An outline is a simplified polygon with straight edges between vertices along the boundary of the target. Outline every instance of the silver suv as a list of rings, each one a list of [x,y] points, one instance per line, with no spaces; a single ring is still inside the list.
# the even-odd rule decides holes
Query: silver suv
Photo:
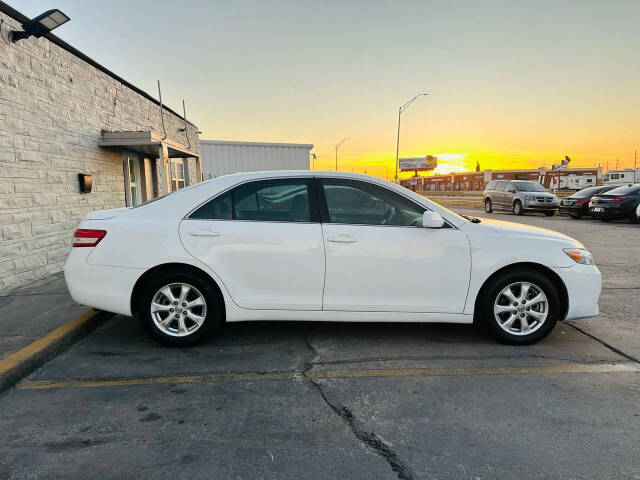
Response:
[[[558,208],[558,200],[556,196],[550,193],[540,184],[533,181],[511,180],[495,180],[488,183],[483,193],[484,208],[487,213],[491,213],[494,209],[507,210],[511,211],[516,215],[521,215],[525,212],[534,211],[543,212],[547,216],[553,216]]]

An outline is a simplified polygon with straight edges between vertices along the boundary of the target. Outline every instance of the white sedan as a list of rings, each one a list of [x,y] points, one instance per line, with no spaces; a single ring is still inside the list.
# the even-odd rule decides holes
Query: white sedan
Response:
[[[596,316],[602,277],[590,254],[580,242],[557,232],[508,222],[462,217],[400,186],[370,176],[325,172],[294,171],[233,174],[203,182],[134,208],[100,211],[87,214],[75,232],[74,245],[65,266],[65,279],[74,301],[97,309],[139,317],[151,337],[170,345],[192,345],[227,322],[259,320],[483,323],[498,340],[514,344],[530,344],[548,335],[557,321]]]

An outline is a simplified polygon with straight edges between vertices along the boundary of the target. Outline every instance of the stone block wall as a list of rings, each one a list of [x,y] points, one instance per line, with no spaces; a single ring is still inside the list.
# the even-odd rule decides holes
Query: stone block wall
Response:
[[[122,153],[97,147],[102,131],[149,130],[162,134],[160,108],[157,104],[45,38],[30,38],[14,44],[8,42],[8,29],[20,29],[19,22],[0,12],[0,177],[0,288],[4,290],[61,270],[71,245],[72,233],[85,213],[92,210],[115,208],[126,205]],[[165,109],[164,118],[168,139],[187,144],[183,119]],[[88,194],[79,193],[78,173],[92,174],[94,190]],[[194,151],[198,152],[198,128],[187,123],[187,133]],[[195,159],[189,159],[189,170],[195,172]]]

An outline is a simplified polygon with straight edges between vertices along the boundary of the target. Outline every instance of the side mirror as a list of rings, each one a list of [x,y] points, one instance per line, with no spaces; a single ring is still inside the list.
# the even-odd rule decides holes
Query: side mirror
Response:
[[[432,211],[426,210],[423,214],[423,228],[442,228],[444,224],[444,220],[441,215],[437,213]]]

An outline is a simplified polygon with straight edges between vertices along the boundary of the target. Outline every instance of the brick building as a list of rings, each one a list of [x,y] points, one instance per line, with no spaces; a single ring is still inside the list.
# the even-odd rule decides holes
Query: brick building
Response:
[[[467,172],[430,176],[420,176],[401,180],[401,185],[416,191],[482,191],[489,181],[498,179],[511,180],[528,180],[540,183],[550,190],[556,187],[558,172],[544,168],[534,169],[488,170],[476,172]],[[578,189],[602,183],[602,172],[600,168],[568,168],[559,171],[561,189]]]
[[[28,38],[15,43],[9,42],[9,30],[19,30],[28,18],[0,1],[0,153],[0,287],[8,288],[61,270],[69,249],[73,230],[87,211],[134,205],[170,191],[197,182],[202,178],[198,141],[198,128],[148,94],[132,85],[52,34],[39,38]],[[91,175],[93,185],[91,193],[80,193],[79,174]]]

